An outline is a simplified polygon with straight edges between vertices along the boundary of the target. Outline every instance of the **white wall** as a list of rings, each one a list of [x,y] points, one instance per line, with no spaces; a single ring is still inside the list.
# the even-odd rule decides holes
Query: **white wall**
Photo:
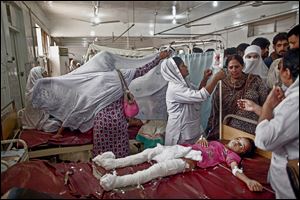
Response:
[[[269,16],[281,15],[290,12],[294,8],[299,8],[299,1],[290,1],[283,4],[273,5],[271,6],[267,5],[254,8],[250,7],[238,7],[231,10],[223,12],[217,15],[212,16],[201,20],[201,23],[212,23],[212,26],[198,27],[192,27],[191,34],[204,34],[216,32],[220,30],[223,30],[229,27],[232,27],[234,23],[240,22],[242,24],[246,22],[257,20],[262,16],[260,15],[265,15],[265,18]],[[225,47],[234,47],[243,42],[250,43],[258,36],[251,37],[247,38],[248,30],[248,26],[244,25],[237,28],[221,32],[223,36],[218,36],[216,37],[224,43]],[[276,33],[272,33],[268,34],[262,35],[260,36],[269,39],[271,43],[273,38]],[[207,45],[206,48],[214,48],[216,45]],[[298,17],[296,17],[295,24],[299,23]],[[232,15],[233,12],[236,15]],[[296,9],[293,10],[296,11]],[[201,37],[198,38],[201,39]]]

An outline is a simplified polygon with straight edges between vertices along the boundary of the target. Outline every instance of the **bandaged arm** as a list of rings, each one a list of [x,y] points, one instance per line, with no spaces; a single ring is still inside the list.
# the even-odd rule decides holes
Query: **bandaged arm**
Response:
[[[238,168],[238,164],[235,161],[230,164],[231,166],[232,172],[234,176],[235,176],[246,184],[250,191],[262,191],[263,188],[261,184],[255,180],[253,180],[247,177],[243,172],[243,170]]]

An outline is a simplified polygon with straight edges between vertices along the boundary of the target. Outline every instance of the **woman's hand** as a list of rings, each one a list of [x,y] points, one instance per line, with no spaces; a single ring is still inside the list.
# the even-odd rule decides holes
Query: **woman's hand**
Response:
[[[226,77],[226,73],[224,69],[221,69],[221,70],[217,72],[214,76],[214,79],[219,80],[217,81],[224,79]]]
[[[238,99],[237,102],[237,104],[240,109],[252,112],[254,112],[258,109],[258,105],[251,100],[245,99]]]
[[[209,78],[212,74],[212,70],[210,69],[206,69],[204,72],[204,77],[203,78],[204,80],[208,80]]]
[[[160,52],[160,53],[159,57],[160,55],[160,59],[164,59],[170,56],[171,52],[172,51],[168,51],[167,50]]]
[[[201,136],[197,142],[195,143],[198,144],[199,144],[203,147],[208,147],[208,140],[207,142],[206,138],[204,138],[201,134]]]
[[[250,191],[253,191],[257,192],[258,191],[262,191],[263,187],[259,182],[255,180],[250,179],[247,181],[247,185]]]

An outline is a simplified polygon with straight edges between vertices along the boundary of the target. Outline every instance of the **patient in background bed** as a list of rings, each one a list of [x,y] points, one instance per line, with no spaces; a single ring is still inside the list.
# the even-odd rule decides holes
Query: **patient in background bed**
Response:
[[[232,168],[232,173],[246,184],[250,191],[262,191],[262,185],[256,181],[248,178],[238,166],[243,156],[250,156],[254,154],[255,148],[253,140],[243,137],[236,138],[230,141],[225,145],[220,142],[216,141],[207,142],[207,139],[201,137],[194,145],[183,145],[163,146],[159,144],[154,148],[144,150],[143,152],[123,158],[115,159],[115,155],[111,152],[106,152],[94,158],[93,160],[97,165],[101,166],[107,170],[138,164],[148,161],[153,160],[158,162],[147,169],[135,173],[122,176],[118,176],[115,174],[105,174],[104,176],[100,177],[93,173],[100,181],[101,186],[107,191],[114,189],[131,185],[142,184],[159,177],[163,177],[183,172],[192,170],[197,166],[201,168],[206,168],[215,166],[225,161]]]
[[[32,95],[35,84],[38,80],[48,76],[47,72],[44,67],[38,66],[31,68],[27,81],[25,95],[25,106],[21,121],[22,121],[22,127],[25,129],[34,129],[41,130],[47,132],[54,132],[58,130],[61,125],[61,122],[52,117],[44,111],[40,109],[33,108],[32,103]],[[37,64],[39,65],[39,61]]]

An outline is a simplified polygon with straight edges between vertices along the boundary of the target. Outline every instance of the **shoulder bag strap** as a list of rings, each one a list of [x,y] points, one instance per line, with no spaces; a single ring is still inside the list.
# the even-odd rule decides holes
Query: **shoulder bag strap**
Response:
[[[122,84],[123,91],[129,90],[126,82],[120,70],[118,69],[116,69],[117,71]]]

